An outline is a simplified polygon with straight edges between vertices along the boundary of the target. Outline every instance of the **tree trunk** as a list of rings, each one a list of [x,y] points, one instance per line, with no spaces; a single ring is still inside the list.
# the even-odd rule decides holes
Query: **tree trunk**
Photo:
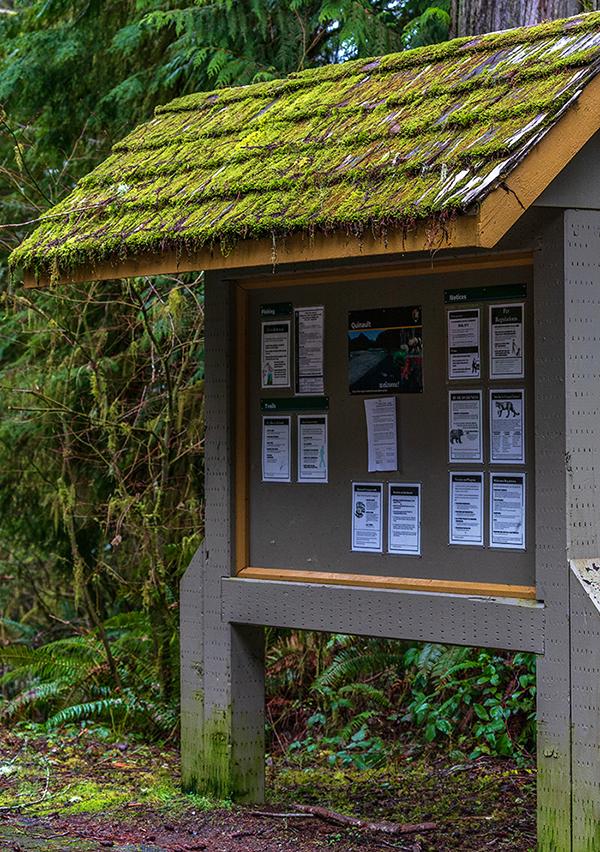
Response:
[[[464,36],[496,31],[513,27],[529,26],[548,20],[572,16],[584,11],[592,11],[600,8],[600,0],[547,0],[453,0],[452,7],[453,35]]]

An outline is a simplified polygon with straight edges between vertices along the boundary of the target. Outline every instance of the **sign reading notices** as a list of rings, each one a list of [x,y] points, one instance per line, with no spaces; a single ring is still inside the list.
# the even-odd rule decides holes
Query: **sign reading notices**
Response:
[[[261,358],[261,388],[290,388],[290,330],[291,324],[289,320],[284,321],[262,322]]]
[[[382,553],[382,546],[383,518],[382,514],[383,504],[383,484],[377,483],[352,483],[352,551]]]
[[[295,312],[296,346],[296,395],[316,395],[324,393],[324,306],[309,308],[298,308]]]
[[[476,391],[450,391],[449,396],[449,459],[451,463],[483,463],[482,418],[482,391]]]
[[[517,473],[503,474],[492,473],[490,484],[490,546],[495,547],[524,550],[526,543],[525,531],[526,525],[525,511],[526,485],[524,473]]]
[[[298,483],[328,483],[328,452],[327,415],[299,415],[298,420]]]
[[[264,416],[262,422],[262,478],[264,482],[280,482],[289,483],[291,479],[291,416],[276,417]]]
[[[490,379],[499,379],[524,378],[524,304],[494,305],[490,306]]]
[[[458,473],[450,472],[449,543],[455,545],[464,545],[483,546],[484,542],[483,529],[483,515],[484,511],[483,494],[483,473]]]
[[[459,380],[479,379],[481,375],[480,350],[480,309],[453,311],[448,311],[448,379],[453,380]]]
[[[420,306],[373,309],[348,312],[348,325],[349,388],[351,393],[417,393],[423,391],[423,373],[422,369],[423,339],[422,310]]]
[[[421,552],[421,484],[396,484],[390,483],[388,498],[388,552],[391,554],[420,556]]]
[[[497,464],[521,464],[525,462],[525,421],[524,390],[490,390],[490,432],[491,462]]]

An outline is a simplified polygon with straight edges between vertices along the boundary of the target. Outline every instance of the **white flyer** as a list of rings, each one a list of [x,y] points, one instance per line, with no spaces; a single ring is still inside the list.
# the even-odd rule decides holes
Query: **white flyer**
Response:
[[[388,552],[392,554],[413,555],[419,556],[421,552],[421,485],[412,483],[403,484],[390,482],[388,496]]]
[[[449,463],[483,463],[482,390],[474,391],[449,391]]]
[[[383,502],[383,483],[352,483],[352,551],[361,552],[382,552]]]
[[[262,482],[291,482],[291,416],[263,416],[262,427]]]
[[[484,542],[483,533],[483,522],[484,502],[483,473],[450,472],[449,543],[455,545],[466,545],[483,546]]]
[[[280,321],[262,322],[261,353],[261,388],[290,388],[290,335],[291,323],[288,319]]]
[[[387,471],[396,471],[398,467],[397,456],[397,434],[396,401],[394,396],[370,399],[364,401],[367,425],[368,449],[368,472]]]
[[[490,379],[499,379],[524,378],[524,303],[518,304],[490,305]]]
[[[480,342],[480,308],[460,310],[452,310],[448,312],[448,379],[453,380],[479,379],[481,375]]]
[[[514,473],[506,474],[492,473],[490,481],[490,546],[494,547],[525,550],[526,544],[526,482],[524,473]]]
[[[327,414],[317,415],[298,415],[298,483],[328,483],[328,453]]]
[[[521,464],[525,462],[525,391],[521,389],[514,390],[490,390],[490,447],[491,463],[500,464]]]
[[[324,393],[324,306],[295,309],[296,350],[296,395],[318,395]]]

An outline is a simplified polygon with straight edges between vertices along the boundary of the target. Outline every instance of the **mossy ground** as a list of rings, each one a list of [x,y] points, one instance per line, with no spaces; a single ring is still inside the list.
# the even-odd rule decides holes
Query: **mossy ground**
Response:
[[[338,827],[317,820],[269,818],[253,814],[253,808],[237,808],[229,802],[213,802],[201,796],[182,794],[179,788],[179,762],[175,746],[146,746],[133,741],[109,742],[100,731],[72,730],[47,737],[0,732],[0,849],[24,850],[96,850],[107,847],[124,852],[137,849],[160,852],[202,849],[212,852],[315,852],[322,849],[336,849],[340,852],[374,852],[382,849],[381,836]],[[333,769],[326,762],[300,767],[275,763],[268,767],[268,803],[261,810],[292,811],[295,803],[316,804],[372,821],[389,820],[404,823],[436,822],[438,830],[399,842],[387,840],[385,845],[401,850],[479,852],[486,847],[521,852],[535,849],[535,770],[499,760],[460,761],[434,753],[415,753],[408,759],[371,771]]]

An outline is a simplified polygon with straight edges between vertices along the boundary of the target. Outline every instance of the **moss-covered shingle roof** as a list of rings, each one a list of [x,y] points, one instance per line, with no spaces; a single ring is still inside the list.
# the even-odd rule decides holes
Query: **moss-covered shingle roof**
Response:
[[[134,130],[97,169],[80,182],[72,194],[47,214],[39,228],[12,254],[12,263],[37,273],[56,274],[77,266],[164,251],[192,252],[212,243],[226,247],[236,240],[306,231],[343,229],[353,232],[408,227],[417,220],[442,218],[469,211],[506,177],[574,101],[600,69],[600,12],[535,27],[458,40],[370,60],[358,60],[294,74],[287,79],[183,97],[157,109],[154,119]]]

